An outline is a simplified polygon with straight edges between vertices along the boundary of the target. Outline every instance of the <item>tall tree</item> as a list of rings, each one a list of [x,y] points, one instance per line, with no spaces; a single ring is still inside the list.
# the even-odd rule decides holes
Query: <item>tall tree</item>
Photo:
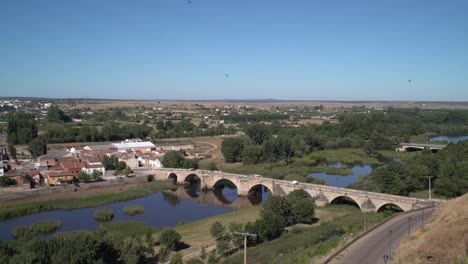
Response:
[[[242,160],[242,154],[241,156],[244,147],[244,143],[242,139],[238,138],[227,138],[223,140],[221,148],[225,161],[230,163],[237,162]]]

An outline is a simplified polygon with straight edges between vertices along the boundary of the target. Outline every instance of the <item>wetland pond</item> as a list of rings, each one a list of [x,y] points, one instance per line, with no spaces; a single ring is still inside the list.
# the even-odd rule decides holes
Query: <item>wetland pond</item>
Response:
[[[343,176],[343,175],[328,174],[324,172],[316,173],[318,172],[310,173],[309,176],[319,179],[323,179],[325,181],[325,185],[329,186],[338,187],[344,187],[355,182],[360,175],[369,175],[372,171],[372,167],[369,165],[357,165],[359,164],[351,165],[345,165],[341,163],[333,163],[326,165],[322,165],[320,166],[340,168],[346,167],[352,171],[352,174]]]

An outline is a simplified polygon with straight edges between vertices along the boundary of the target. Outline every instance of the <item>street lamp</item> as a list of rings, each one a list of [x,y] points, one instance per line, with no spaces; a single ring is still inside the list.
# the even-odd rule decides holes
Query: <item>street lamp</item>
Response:
[[[410,235],[411,229],[411,225],[412,217],[408,217],[408,235]]]

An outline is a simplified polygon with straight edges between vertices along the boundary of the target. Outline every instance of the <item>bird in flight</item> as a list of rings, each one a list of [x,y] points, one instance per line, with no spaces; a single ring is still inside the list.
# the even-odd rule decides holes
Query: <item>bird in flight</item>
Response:
[[[229,74],[225,74],[226,79],[228,76],[229,78]]]
[[[408,80],[408,83],[411,83],[411,80]]]

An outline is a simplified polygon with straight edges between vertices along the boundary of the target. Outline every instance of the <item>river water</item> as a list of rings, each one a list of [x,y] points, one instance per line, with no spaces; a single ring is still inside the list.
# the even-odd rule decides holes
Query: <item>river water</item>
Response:
[[[372,169],[370,165],[355,165],[351,166],[346,166],[352,170],[352,174],[344,176],[342,175],[336,175],[323,173],[314,173],[308,174],[313,177],[325,180],[325,185],[337,187],[344,187],[355,182],[360,175],[367,175],[371,173]],[[341,163],[330,164],[326,165],[326,166],[339,168],[345,166]]]
[[[237,189],[227,186],[222,189],[218,189],[213,191],[201,192],[199,188],[188,188],[180,187],[175,191],[169,191],[159,192],[137,199],[110,204],[97,207],[69,210],[61,210],[38,213],[15,218],[4,221],[0,221],[0,240],[12,240],[11,232],[13,228],[23,225],[30,225],[36,222],[46,220],[58,220],[62,222],[62,227],[56,232],[83,230],[96,230],[100,223],[95,221],[93,215],[95,210],[102,209],[111,209],[115,212],[113,221],[140,221],[159,229],[169,226],[174,226],[181,222],[189,222],[229,212],[241,208],[261,204],[270,193],[266,190],[249,196],[237,197]],[[123,211],[123,206],[135,204],[144,206],[144,214],[133,216],[124,215]]]
[[[451,143],[449,142],[458,143],[460,141],[468,140],[468,136],[436,136],[438,137],[433,137],[429,140],[432,141],[445,141]]]

